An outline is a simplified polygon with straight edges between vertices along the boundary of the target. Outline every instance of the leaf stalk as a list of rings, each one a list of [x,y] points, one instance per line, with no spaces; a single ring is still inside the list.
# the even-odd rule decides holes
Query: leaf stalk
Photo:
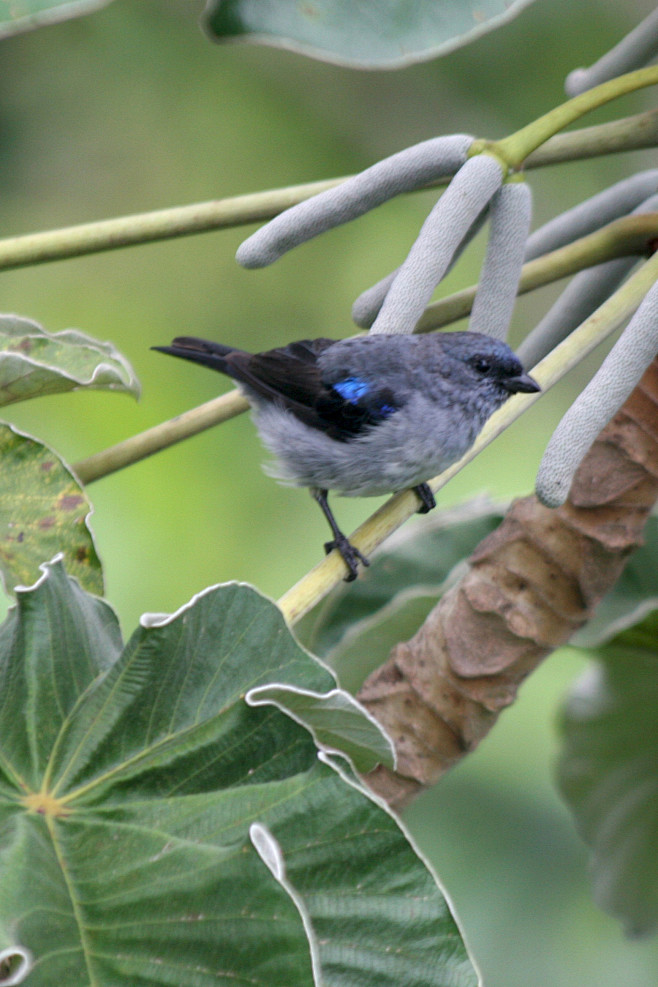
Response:
[[[245,195],[142,213],[48,231],[16,236],[0,240],[0,270],[8,270],[216,230],[269,220],[284,210],[312,196],[336,186],[346,179],[336,178]],[[524,168],[540,167],[629,150],[654,147],[658,144],[658,109],[615,121],[552,137],[524,161]],[[430,187],[447,184],[451,176],[439,179]]]

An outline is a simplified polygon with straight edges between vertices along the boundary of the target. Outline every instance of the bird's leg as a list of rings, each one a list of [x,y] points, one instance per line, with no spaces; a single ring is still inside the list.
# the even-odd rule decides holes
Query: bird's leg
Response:
[[[313,489],[311,492],[321,508],[331,528],[334,537],[333,541],[325,543],[324,547],[327,554],[335,548],[339,551],[349,571],[349,575],[344,579],[348,582],[353,581],[357,576],[358,571],[357,566],[359,560],[366,568],[369,564],[369,560],[353,545],[349,541],[339,528],[328,503],[328,491],[323,489]]]
[[[421,506],[416,513],[423,514],[427,513],[436,507],[436,502],[432,491],[427,483],[421,483],[413,488],[421,502]]]

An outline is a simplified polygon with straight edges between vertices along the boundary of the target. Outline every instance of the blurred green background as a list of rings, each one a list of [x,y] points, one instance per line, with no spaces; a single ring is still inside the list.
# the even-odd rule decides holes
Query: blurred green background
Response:
[[[239,45],[215,47],[203,37],[196,22],[204,4],[184,0],[117,0],[99,13],[3,41],[0,104],[0,167],[3,180],[3,236],[348,174],[417,140],[455,131],[499,138],[561,101],[565,74],[594,60],[654,6],[649,2],[540,0],[505,27],[438,61],[399,71],[364,73],[311,61],[283,51]],[[92,392],[46,398],[9,409],[6,416],[74,462],[229,389],[223,378],[148,350],[186,332],[252,348],[275,346],[308,335],[350,335],[353,297],[400,263],[436,196],[428,192],[396,201],[287,255],[270,269],[245,272],[234,263],[234,250],[250,229],[225,231],[0,274],[0,308],[39,320],[50,332],[73,326],[114,343],[131,359],[143,383],[143,400]],[[562,695],[584,662],[567,649],[545,663],[478,752],[406,813],[414,835],[443,879],[489,987],[646,986],[656,981],[658,949],[655,943],[628,943],[615,922],[599,912],[589,897],[585,851],[552,787],[556,713]],[[321,557],[326,523],[306,493],[279,487],[261,473],[262,452],[248,416],[243,416],[89,487],[98,547],[104,561],[108,595],[128,635],[143,611],[172,611],[208,584],[234,579],[248,581],[276,599]],[[530,492],[539,458],[552,428],[601,355],[579,368],[441,493],[441,504],[452,504],[484,489],[498,497]],[[532,172],[536,224],[654,160],[647,151]],[[557,289],[547,289],[518,304],[512,343],[536,323]],[[440,293],[476,281],[483,242],[468,251]],[[360,523],[377,503],[344,499],[333,505],[346,532]],[[647,92],[592,115],[589,124],[649,107]]]

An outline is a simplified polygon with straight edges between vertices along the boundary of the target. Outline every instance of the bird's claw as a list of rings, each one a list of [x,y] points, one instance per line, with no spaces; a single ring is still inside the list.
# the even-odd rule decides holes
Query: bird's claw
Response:
[[[436,507],[436,501],[433,492],[427,483],[421,483],[413,488],[418,497],[421,502],[421,505],[416,512],[423,515],[427,513]]]
[[[358,562],[360,561],[367,568],[370,564],[369,560],[353,545],[349,541],[346,536],[341,537],[325,543],[324,548],[327,554],[337,548],[350,573],[345,577],[344,581],[350,582],[356,579],[358,574]]]

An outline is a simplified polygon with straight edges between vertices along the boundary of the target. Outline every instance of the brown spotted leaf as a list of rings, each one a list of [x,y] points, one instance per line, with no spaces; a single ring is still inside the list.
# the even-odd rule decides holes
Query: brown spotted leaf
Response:
[[[91,506],[77,480],[56,454],[41,443],[4,423],[0,423],[0,572],[7,591],[18,584],[31,585],[40,577],[39,565],[62,553],[67,572],[77,578],[83,588],[98,595],[103,593],[102,569],[87,521]]]
[[[69,329],[53,334],[49,333],[34,321],[15,315],[0,315],[0,406],[38,396],[85,388],[116,390],[139,396],[139,383],[131,366],[111,343],[99,341],[75,329]]]

